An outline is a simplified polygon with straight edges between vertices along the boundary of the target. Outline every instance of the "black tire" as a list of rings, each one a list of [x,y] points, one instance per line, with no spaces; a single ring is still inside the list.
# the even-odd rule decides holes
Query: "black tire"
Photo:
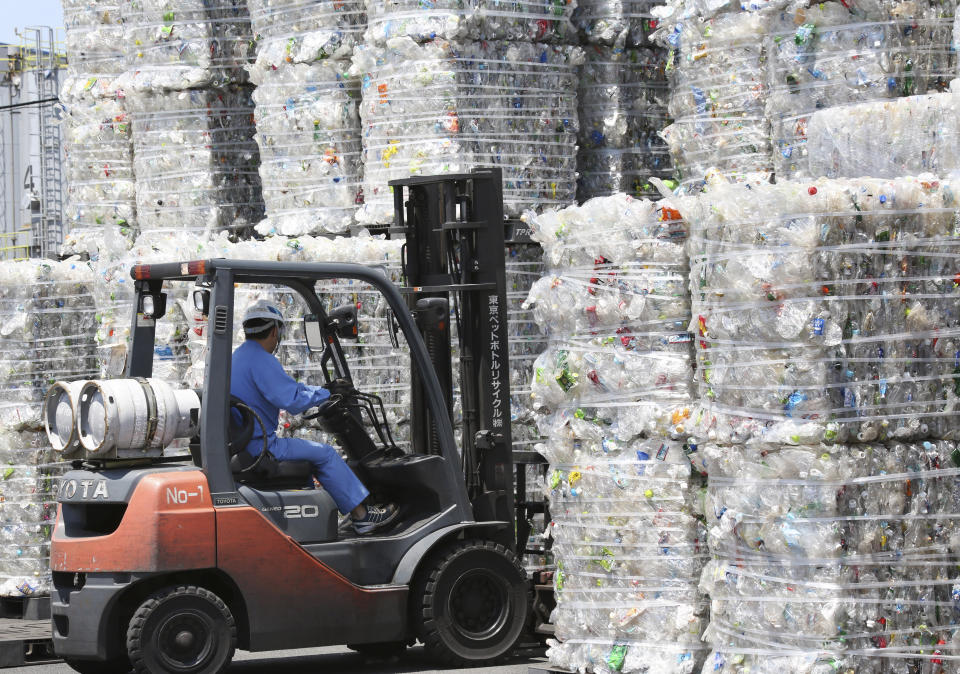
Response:
[[[362,655],[374,658],[388,658],[401,655],[407,648],[407,642],[380,642],[376,643],[354,644],[347,644],[348,648]]]
[[[443,549],[424,565],[413,588],[412,599],[412,623],[429,656],[445,665],[456,666],[474,666],[490,663],[507,656],[517,641],[525,625],[529,604],[526,574],[517,557],[505,547],[491,541],[467,540],[455,543]]]
[[[127,633],[127,647],[130,660],[136,673],[163,674],[218,674],[226,669],[232,659],[236,646],[236,625],[230,610],[218,596],[203,588],[195,586],[171,586],[153,594],[142,603],[131,619]]]
[[[67,666],[81,674],[126,674],[131,671],[132,667],[127,658],[119,658],[107,661],[79,660],[65,657],[64,661]]]

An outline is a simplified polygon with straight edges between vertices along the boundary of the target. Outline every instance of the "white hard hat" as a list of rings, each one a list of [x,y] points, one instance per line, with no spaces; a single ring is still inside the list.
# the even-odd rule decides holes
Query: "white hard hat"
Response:
[[[267,300],[258,300],[245,311],[243,323],[246,328],[248,322],[257,319],[278,322],[281,326],[285,323],[281,310],[275,305]]]

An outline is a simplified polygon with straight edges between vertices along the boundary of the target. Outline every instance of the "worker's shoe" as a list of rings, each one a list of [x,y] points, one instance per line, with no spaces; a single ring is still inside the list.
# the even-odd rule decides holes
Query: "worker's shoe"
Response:
[[[385,506],[366,506],[366,517],[353,520],[354,531],[358,534],[368,534],[393,522],[399,512],[398,508],[394,504],[389,504]]]

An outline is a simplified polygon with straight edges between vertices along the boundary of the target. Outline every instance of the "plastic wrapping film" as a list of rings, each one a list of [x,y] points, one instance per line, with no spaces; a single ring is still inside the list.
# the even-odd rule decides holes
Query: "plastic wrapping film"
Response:
[[[659,23],[650,10],[658,3],[654,0],[579,0],[572,20],[586,43],[622,48],[649,47],[649,37],[657,28]]]
[[[164,92],[140,92],[128,97],[128,105],[132,113],[138,223],[141,232],[188,232],[211,235],[222,230],[243,231],[262,219],[263,205],[258,169],[259,155],[254,136],[253,104],[250,87],[236,86],[223,89],[198,89]]]
[[[95,278],[87,264],[72,258],[62,262],[35,260],[8,262],[0,266],[0,392],[0,537],[4,544],[0,553],[0,596],[20,596],[46,592],[50,586],[49,543],[56,507],[53,482],[62,469],[49,447],[40,417],[46,388],[56,380],[87,377],[96,375],[95,312],[91,288]]]
[[[268,219],[257,226],[259,233],[293,236],[327,232],[345,232],[352,223],[362,197],[360,124],[358,109],[360,96],[359,81],[348,76],[349,62],[316,58],[318,43],[326,38],[321,32],[260,43],[256,65],[251,72],[251,80],[258,86],[253,95],[257,130],[256,138],[260,149],[260,173]]]
[[[955,56],[951,46],[955,0],[943,2],[883,2],[867,9],[862,6],[850,8],[839,2],[829,2],[779,12],[770,22],[767,44],[770,89],[765,111],[770,121],[774,168],[778,179],[821,176],[807,171],[806,133],[811,114],[816,111],[850,103],[943,91],[955,74]]]
[[[179,90],[203,87],[219,87],[246,81],[245,65],[254,57],[253,38],[246,0],[127,0],[123,13],[125,58],[131,74],[130,88],[137,90]]]
[[[960,168],[960,90],[947,93],[916,96],[858,104],[818,111],[810,115],[806,130],[806,174],[833,178],[866,176],[885,178],[929,172],[946,176]]]
[[[677,205],[691,225],[691,287],[693,302],[691,331],[697,333],[697,378],[700,396],[692,431],[698,438],[728,444],[762,441],[793,444],[920,439],[927,437],[954,439],[958,432],[957,402],[960,391],[960,352],[957,297],[960,287],[955,264],[958,238],[956,185],[930,175],[889,180],[859,179],[753,185],[722,185]]]
[[[668,111],[674,122],[662,130],[662,135],[668,145],[677,174],[687,191],[696,191],[708,175],[716,172],[728,179],[738,181],[765,180],[772,171],[772,164],[768,122],[765,118],[765,105],[768,92],[763,44],[767,22],[765,16],[754,13],[732,13],[703,21],[693,18],[662,27],[658,39],[678,54],[675,66],[671,64],[670,77],[671,90]]]
[[[421,0],[365,0],[368,26],[365,36],[367,43],[384,45],[394,38],[410,38],[419,42],[435,40],[502,40],[539,43],[554,42],[576,43],[577,36],[570,19],[576,7],[576,0],[432,0],[428,3]]]
[[[362,0],[247,0],[253,33],[259,42],[308,34],[313,36],[315,51],[313,58],[349,58],[354,46],[361,43],[366,25],[366,16]]]
[[[393,219],[393,197],[387,181],[413,176],[468,172],[475,167],[502,167],[504,174],[504,207],[507,215],[519,215],[524,209],[572,203],[575,197],[577,113],[575,67],[583,58],[578,48],[525,43],[483,42],[417,44],[409,38],[390,39],[388,47],[357,49],[352,72],[362,80],[361,127],[363,142],[365,203],[357,215],[363,224],[387,224]]]
[[[581,202],[596,196],[605,196],[621,192],[639,196],[657,196],[656,190],[647,182],[650,175],[666,179],[673,175],[667,147],[658,132],[668,124],[667,107],[666,50],[654,47],[637,49],[591,46],[585,49],[585,60],[580,69],[579,101],[578,198]]]
[[[697,505],[697,481],[681,439],[692,404],[692,343],[685,327],[690,311],[685,250],[686,226],[666,200],[655,203],[622,195],[592,199],[583,205],[528,217],[535,239],[543,245],[547,274],[532,286],[527,305],[548,335],[548,347],[535,363],[532,396],[546,440],[537,448],[550,463],[547,490],[550,499],[557,606],[553,616],[556,636],[548,652],[552,666],[592,672],[696,672],[707,651],[698,639],[705,626],[707,602],[696,587],[706,553],[702,514]]]
[[[136,219],[135,177],[133,171],[133,151],[130,116],[124,99],[116,90],[113,77],[68,77],[61,87],[60,99],[65,111],[63,130],[65,145],[65,174],[67,193],[65,212],[66,235],[61,250],[64,255],[94,251],[103,244],[97,243],[107,237],[128,241],[135,233]]]
[[[958,512],[960,508],[960,451],[952,440],[915,444],[887,444],[727,447],[709,445],[702,448],[710,472],[706,507],[712,559],[703,572],[701,588],[711,596],[711,622],[706,636],[714,650],[703,671],[818,674],[822,672],[955,672],[960,664],[960,593]]]

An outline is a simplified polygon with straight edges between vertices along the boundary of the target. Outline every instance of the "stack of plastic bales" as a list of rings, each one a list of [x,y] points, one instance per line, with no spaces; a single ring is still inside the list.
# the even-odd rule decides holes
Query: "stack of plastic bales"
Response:
[[[705,555],[705,532],[697,503],[697,483],[682,440],[691,407],[692,344],[686,329],[690,311],[685,253],[686,227],[666,201],[655,203],[619,195],[531,218],[535,237],[543,244],[548,273],[533,286],[528,303],[549,337],[548,347],[535,364],[532,396],[547,438],[539,449],[550,462],[549,485],[557,606],[553,619],[557,637],[548,652],[552,665],[581,671],[694,672],[706,653],[700,638],[706,622],[707,603],[696,589]]]
[[[657,24],[649,12],[651,2],[611,2],[604,0],[580,0],[574,19],[590,46],[585,48],[585,61],[580,70],[579,103],[578,200],[582,202],[592,197],[624,192],[638,196],[656,196],[656,191],[647,183],[650,176],[669,178],[673,174],[667,149],[658,132],[667,125],[667,50],[648,42],[646,37]]]
[[[133,237],[136,225],[136,212],[130,118],[122,90],[118,90],[117,77],[125,70],[121,54],[122,34],[120,0],[63,0],[68,54],[68,77],[61,86],[60,99],[65,111],[63,130],[66,150],[65,161],[67,196],[64,225],[68,233],[63,248],[64,254],[95,251],[102,245],[117,245],[117,241],[104,242],[105,238],[126,240]]]
[[[943,91],[955,73],[955,50],[952,39],[955,8],[954,0],[913,2],[909,0],[801,2],[678,2],[656,8],[653,14],[666,19],[655,35],[658,41],[678,51],[678,61],[671,78],[670,116],[676,121],[663,131],[681,180],[693,192],[706,180],[763,181],[774,172],[779,180],[819,176],[808,171],[807,124],[816,111],[867,101]]]
[[[263,210],[258,171],[258,154],[253,134],[251,89],[247,86],[229,85],[224,88],[135,93],[129,99],[134,118],[134,136],[137,208],[141,232],[172,232],[189,231],[194,235],[207,237],[221,230],[243,231],[261,219]]]
[[[45,389],[56,380],[95,376],[97,371],[93,335],[95,324],[91,288],[94,276],[86,264],[73,259],[63,262],[31,260],[0,264],[0,427],[0,534],[4,543],[0,552],[0,596],[19,596],[48,591],[49,583],[49,541],[56,510],[53,480],[62,468],[47,441],[40,416]]]
[[[329,232],[346,232],[362,199],[360,153],[359,82],[347,76],[353,47],[360,42],[365,24],[362,2],[325,1],[306,4],[299,0],[250,0],[251,21],[259,40],[256,64],[251,70],[251,80],[258,86],[255,92],[257,136],[261,159],[260,170],[268,219],[258,226],[258,231],[293,236]]]
[[[764,40],[767,30],[767,19],[758,13],[725,13],[709,19],[700,19],[695,15],[664,26],[659,32],[660,40],[678,54],[670,79],[669,116],[675,121],[661,132],[670,150],[676,173],[688,191],[695,191],[712,174],[739,181],[767,180],[772,170],[769,134],[765,111],[768,87],[766,79]]]
[[[246,85],[246,64],[251,55],[252,34],[244,0],[135,0],[124,12],[124,42],[128,71],[124,81],[133,118],[137,207],[140,232],[190,232],[195,236],[208,236],[221,230],[242,231],[260,220],[263,208],[258,171],[259,157],[254,139],[252,88]]]
[[[955,2],[926,1],[920,2],[894,0],[883,2],[826,2],[782,10],[771,18],[767,42],[770,89],[765,111],[770,123],[774,167],[778,179],[818,177],[822,174],[807,171],[806,131],[811,115],[817,111],[853,103],[944,91],[955,74],[954,54],[951,45]]]
[[[506,214],[518,217],[525,209],[570,204],[575,198],[577,118],[575,67],[583,57],[579,49],[555,42],[576,37],[569,19],[574,4],[562,1],[505,3],[483,0],[467,2],[417,3],[398,0],[389,3],[367,1],[368,26],[365,45],[354,53],[353,73],[362,80],[361,123],[364,171],[364,205],[357,215],[362,224],[384,224],[392,221],[392,195],[387,182],[408,176],[466,172],[478,166],[503,168]]]
[[[930,175],[885,180],[866,178],[754,185],[717,185],[678,207],[691,225],[691,283],[700,400],[690,427],[710,476],[708,515],[713,562],[703,577],[703,589],[712,595],[710,671],[917,671],[950,671],[941,665],[960,656],[957,640],[960,538],[956,531],[960,453],[956,452],[960,324],[956,270],[958,186]]]

